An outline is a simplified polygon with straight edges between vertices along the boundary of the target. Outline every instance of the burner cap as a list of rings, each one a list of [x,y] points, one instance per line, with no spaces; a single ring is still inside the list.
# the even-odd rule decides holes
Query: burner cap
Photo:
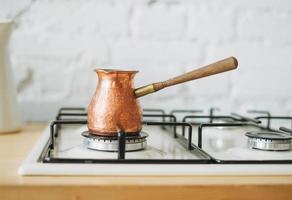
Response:
[[[248,132],[245,134],[248,138],[248,147],[250,148],[263,150],[274,151],[281,151],[290,150],[291,146],[291,143],[292,135],[284,133],[278,132],[271,132],[265,131],[267,132]]]
[[[117,152],[118,150],[118,137],[116,136],[101,136],[92,134],[88,131],[85,131],[80,134],[85,137],[85,142],[87,146],[87,148],[95,150],[106,151],[113,152]],[[125,139],[126,141],[126,151],[136,151],[141,150],[146,148],[147,144],[146,137],[147,139],[148,135],[146,132],[141,132],[137,135],[126,135]]]
[[[247,132],[245,135],[249,137],[255,138],[268,139],[275,140],[279,140],[292,139],[292,135],[280,132]]]

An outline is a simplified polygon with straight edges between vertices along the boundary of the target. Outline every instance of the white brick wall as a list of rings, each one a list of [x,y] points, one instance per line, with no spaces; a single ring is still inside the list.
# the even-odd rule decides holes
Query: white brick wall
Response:
[[[173,87],[141,99],[144,107],[183,108],[204,108],[215,106],[228,110],[243,111],[250,108],[261,109],[269,109],[276,113],[292,114],[292,61],[290,57],[292,53],[292,2],[288,0],[279,1],[273,0],[240,0],[236,1],[226,0],[217,1],[213,0],[137,0],[61,0],[50,1],[36,0],[31,2],[27,0],[0,0],[0,18],[16,18],[10,42],[12,65],[18,86],[18,94],[25,120],[49,120],[60,106],[87,106],[94,91],[97,79],[93,71],[94,68],[114,67],[140,70],[136,77],[136,86],[165,79],[231,55],[236,56],[239,61],[239,70]]]
[[[148,40],[171,41],[175,41],[181,39],[185,32],[186,26],[185,22],[186,14],[186,10],[185,6],[181,5],[171,5],[169,6],[162,4],[150,6],[140,5],[135,8],[133,12],[133,21],[132,25],[133,33],[133,37]]]

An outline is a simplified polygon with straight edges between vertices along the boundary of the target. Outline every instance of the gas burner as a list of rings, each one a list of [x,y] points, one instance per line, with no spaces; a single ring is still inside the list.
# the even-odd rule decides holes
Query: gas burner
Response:
[[[291,142],[292,136],[288,134],[279,132],[248,132],[245,134],[248,138],[248,147],[250,148],[262,150],[271,151],[287,151],[291,149]]]
[[[81,135],[85,138],[85,142],[87,146],[87,148],[95,150],[113,152],[118,152],[119,145],[118,138],[117,136],[100,136],[92,134],[88,131],[84,131]],[[146,132],[141,131],[139,134],[135,135],[130,135],[125,137],[125,145],[126,143],[125,151],[129,152],[130,151],[135,151],[142,150],[146,148],[147,144],[146,137],[147,139],[148,135]]]

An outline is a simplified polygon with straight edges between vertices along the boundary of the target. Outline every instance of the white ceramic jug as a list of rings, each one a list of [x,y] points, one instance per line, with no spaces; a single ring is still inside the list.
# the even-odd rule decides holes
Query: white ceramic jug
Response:
[[[16,88],[15,88],[12,76],[8,51],[8,42],[12,25],[12,21],[0,21],[0,133],[13,132],[20,130],[21,124],[20,114],[19,109],[17,102],[16,95]]]

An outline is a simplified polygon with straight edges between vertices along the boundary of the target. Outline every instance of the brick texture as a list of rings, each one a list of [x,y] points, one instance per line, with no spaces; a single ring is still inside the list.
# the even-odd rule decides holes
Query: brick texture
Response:
[[[25,120],[50,120],[60,106],[87,106],[97,84],[97,78],[92,69],[101,68],[136,69],[140,71],[136,77],[136,86],[163,80],[198,67],[232,55],[239,59],[239,70],[176,86],[148,96],[141,98],[143,107],[162,108],[169,110],[175,108],[184,108],[203,109],[212,106],[221,107],[222,111],[237,111],[244,112],[248,109],[270,109],[273,113],[292,114],[292,62],[290,56],[292,49],[292,2],[288,0],[279,1],[269,0],[243,0],[233,1],[229,0],[215,1],[144,0],[140,1],[128,0],[94,0],[54,1],[2,0],[0,7],[0,18],[14,19],[15,23],[10,40],[10,54],[20,102]]]

